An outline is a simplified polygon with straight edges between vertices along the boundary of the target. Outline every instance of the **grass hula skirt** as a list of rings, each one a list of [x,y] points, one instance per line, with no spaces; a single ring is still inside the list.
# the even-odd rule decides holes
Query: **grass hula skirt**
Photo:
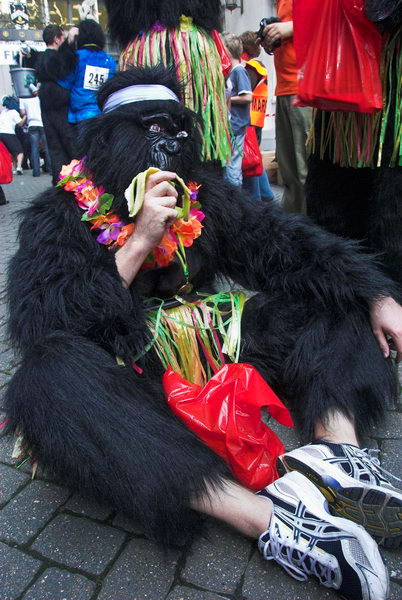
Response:
[[[185,83],[184,105],[203,117],[203,156],[205,160],[220,160],[223,166],[231,158],[231,145],[228,124],[228,116],[225,92],[225,86],[220,57],[213,39],[205,30],[194,25],[191,18],[182,15],[179,28],[166,28],[161,22],[156,22],[151,29],[136,36],[121,54],[119,66],[121,70],[126,70],[133,66],[141,67],[152,66],[162,63],[166,66],[176,65],[178,78]]]
[[[318,155],[322,159],[328,155],[334,163],[344,167],[393,167],[402,166],[402,54],[401,27],[395,31],[384,35],[381,62],[381,74],[383,94],[383,110],[377,113],[369,114],[353,112],[339,112],[313,111],[314,126],[312,127],[308,143],[311,152]]]

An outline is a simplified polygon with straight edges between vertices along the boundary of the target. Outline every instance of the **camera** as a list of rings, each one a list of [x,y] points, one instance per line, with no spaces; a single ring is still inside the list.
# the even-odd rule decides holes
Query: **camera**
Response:
[[[257,33],[257,37],[259,40],[263,40],[265,36],[264,35],[264,31],[265,27],[271,24],[281,22],[281,20],[277,17],[271,17],[267,18],[264,18],[261,20],[259,26],[259,30],[255,33]],[[270,54],[277,48],[281,46],[281,40],[276,40],[272,45],[270,49],[271,50]]]

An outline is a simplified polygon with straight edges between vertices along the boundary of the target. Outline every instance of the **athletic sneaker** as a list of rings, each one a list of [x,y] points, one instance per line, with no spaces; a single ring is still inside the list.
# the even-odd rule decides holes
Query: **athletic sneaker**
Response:
[[[20,167],[16,169],[16,174],[21,175],[23,175],[23,169]]]
[[[316,577],[323,586],[337,590],[344,599],[351,600],[386,600],[388,596],[388,574],[378,550],[377,544],[361,526],[348,520],[331,515],[325,498],[317,488],[304,476],[295,472],[285,475],[258,493],[272,502],[273,512],[268,530],[260,536],[258,544],[260,552],[266,560],[274,560],[289,574],[297,580],[304,581],[310,576]]]
[[[378,458],[372,455],[376,450],[361,449],[353,445],[332,443],[321,441],[305,446],[283,455],[278,460],[278,470],[281,475],[287,471],[298,471],[311,480],[327,498],[332,513],[359,523],[379,542],[387,548],[396,548],[402,543],[402,492],[393,486],[385,476],[385,474],[392,476],[381,468]]]

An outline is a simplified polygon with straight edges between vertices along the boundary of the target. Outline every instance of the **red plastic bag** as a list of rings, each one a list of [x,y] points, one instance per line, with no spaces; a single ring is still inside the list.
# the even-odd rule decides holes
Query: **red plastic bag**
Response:
[[[294,103],[298,106],[311,106],[330,111],[345,111],[371,113],[381,110],[383,105],[380,72],[381,36],[374,24],[367,19],[364,12],[364,0],[294,0],[293,7],[294,41],[298,70],[298,94]]]
[[[170,408],[198,437],[227,462],[233,473],[243,485],[253,490],[259,490],[275,480],[278,476],[275,465],[277,457],[284,452],[284,447],[277,435],[261,421],[260,411],[261,407],[266,407],[271,415],[282,424],[292,428],[293,424],[290,413],[252,365],[236,363],[226,365],[215,374],[203,388],[186,380],[169,368],[164,375],[163,384]]]
[[[214,41],[221,59],[222,68],[222,72],[225,78],[228,76],[232,68],[232,65],[229,56],[225,47],[217,30],[212,30],[211,35]]]
[[[249,125],[246,129],[246,133],[244,145],[242,165],[242,172],[244,177],[262,176],[263,168],[263,163],[255,128],[255,127]]]
[[[12,161],[11,156],[4,144],[0,141],[0,184],[6,184],[11,183],[13,179],[12,170]]]

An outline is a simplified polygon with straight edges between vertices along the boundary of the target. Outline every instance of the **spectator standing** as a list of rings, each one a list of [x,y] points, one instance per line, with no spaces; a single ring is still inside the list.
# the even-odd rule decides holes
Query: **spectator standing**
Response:
[[[116,72],[116,63],[114,59],[103,51],[105,44],[105,36],[99,24],[90,18],[81,22],[78,28],[72,28],[69,33],[68,41],[71,47],[76,47],[76,62],[75,69],[65,78],[58,81],[59,85],[70,91],[70,100],[68,120],[73,127],[77,124],[100,113],[96,98],[96,92],[103,83]]]
[[[22,118],[18,111],[12,108],[14,100],[13,98],[5,96],[2,101],[2,109],[0,115],[0,139],[4,144],[12,157],[15,169],[14,172],[19,175],[23,174],[22,164],[23,158],[23,151],[21,143],[15,132],[15,126],[23,126],[26,118]]]
[[[246,128],[250,123],[250,105],[252,101],[252,93],[250,81],[245,68],[241,63],[241,57],[243,49],[241,39],[233,34],[226,34],[224,37],[224,42],[232,64],[232,69],[227,84],[230,90],[230,122],[233,134],[233,146],[231,164],[226,165],[225,174],[225,179],[236,186],[242,186],[242,160]]]
[[[307,159],[306,142],[312,119],[312,109],[307,107],[302,108],[291,105],[297,92],[297,72],[295,52],[293,39],[292,0],[277,0],[277,13],[281,22],[270,24],[264,30],[261,44],[270,55],[274,50],[274,58],[277,81],[275,93],[277,99],[276,106],[276,151],[278,164],[284,183],[283,207],[285,211],[306,214],[306,206],[304,190],[304,186],[307,174]],[[274,49],[274,44],[278,42],[282,44]]]
[[[20,99],[21,113],[23,117],[26,116],[31,144],[31,160],[32,174],[35,178],[40,176],[40,145],[43,145],[45,156],[45,166],[47,171],[50,172],[51,168],[51,160],[49,154],[45,133],[43,125],[39,98],[37,96],[25,99]]]
[[[58,176],[63,164],[69,164],[72,158],[71,140],[68,123],[69,91],[57,84],[57,80],[67,75],[74,67],[74,59],[67,44],[63,44],[65,38],[63,30],[58,25],[48,25],[43,32],[43,39],[47,46],[45,52],[37,53],[35,64],[37,78],[40,83],[39,95],[42,120],[51,160],[52,179],[54,186],[58,181]]]
[[[262,130],[264,125],[267,106],[268,92],[268,73],[266,67],[261,61],[257,60],[260,55],[261,51],[256,32],[251,31],[247,31],[240,35],[243,46],[242,60],[249,76],[252,90],[252,101],[250,113],[250,125],[255,128],[258,142],[261,145]],[[255,199],[272,200],[274,197],[266,171],[264,168],[261,176],[247,177],[243,177],[243,186]]]

